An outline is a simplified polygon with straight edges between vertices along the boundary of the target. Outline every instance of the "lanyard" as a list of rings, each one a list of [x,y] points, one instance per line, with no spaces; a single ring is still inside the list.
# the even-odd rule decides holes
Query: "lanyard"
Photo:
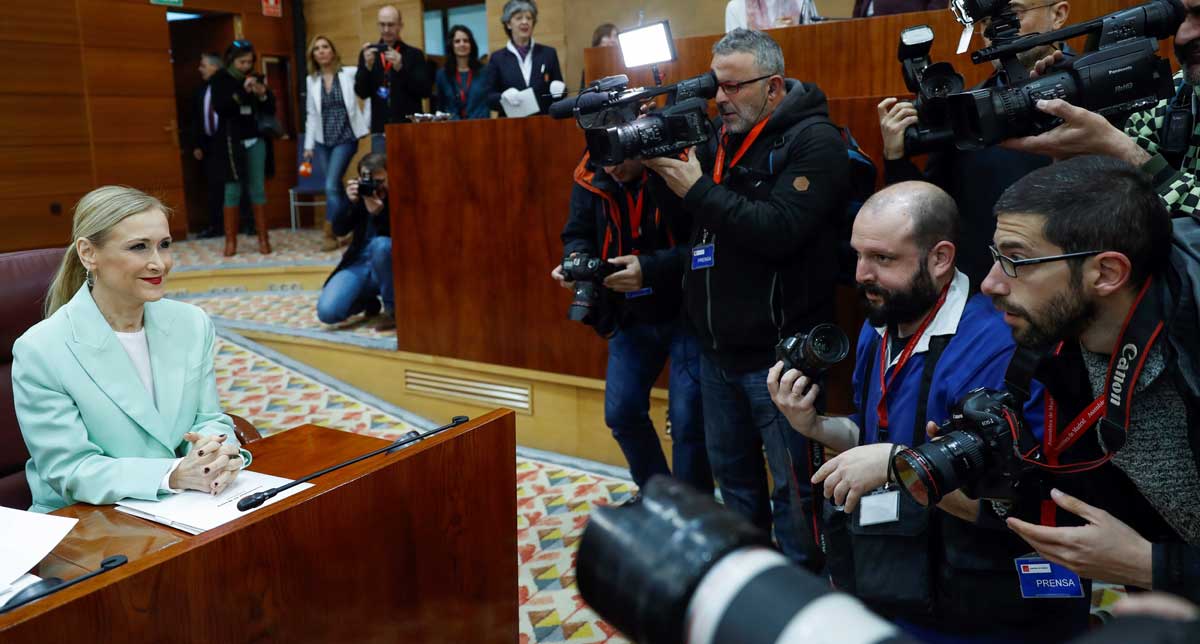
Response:
[[[914,352],[922,336],[944,303],[950,286],[952,282],[948,282],[943,288],[933,309],[929,312],[913,335],[909,339],[899,357],[890,378],[885,378],[888,365],[887,357],[889,342],[888,332],[886,330],[880,342],[879,372],[880,396],[876,410],[878,423],[877,430],[877,442],[886,442],[888,434],[888,412],[886,403],[888,390],[898,374],[902,371]]]
[[[636,241],[639,237],[646,190],[643,182],[641,189],[635,202],[630,189],[624,190],[628,209],[632,239]]]
[[[768,119],[764,119],[749,132],[742,144],[736,152],[730,162],[729,167],[736,166],[751,145],[755,142],[767,123]],[[722,125],[721,138],[722,144],[718,146],[713,177],[715,183],[720,184],[722,180],[725,169],[725,147],[724,143],[726,140],[725,127]]]
[[[467,97],[473,78],[473,70],[467,70],[465,88],[462,83],[462,72],[458,73],[460,104],[460,116],[466,116]]]

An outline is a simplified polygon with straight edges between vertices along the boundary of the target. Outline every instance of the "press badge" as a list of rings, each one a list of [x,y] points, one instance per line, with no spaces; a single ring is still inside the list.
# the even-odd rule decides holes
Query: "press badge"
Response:
[[[1055,598],[1080,598],[1084,596],[1083,587],[1079,576],[1066,568],[1033,554],[1014,559],[1020,583],[1021,596],[1026,599]]]
[[[239,113],[244,116],[247,115],[251,115],[253,112],[253,108],[249,105],[242,105],[239,109]]]
[[[860,499],[859,508],[859,526],[868,526],[898,521],[899,505],[899,490],[878,491]]]
[[[385,86],[380,86],[377,90],[377,96],[381,99],[386,100],[389,95],[389,88]]]
[[[700,270],[712,268],[715,264],[715,245],[710,243],[694,247],[691,252],[692,253],[691,270]]]
[[[642,297],[653,294],[653,288],[647,287],[633,291],[625,293],[625,299],[633,299]]]

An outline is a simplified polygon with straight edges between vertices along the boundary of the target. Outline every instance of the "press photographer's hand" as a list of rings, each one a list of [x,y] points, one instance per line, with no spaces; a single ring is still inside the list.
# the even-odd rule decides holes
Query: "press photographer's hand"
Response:
[[[603,285],[614,291],[624,293],[636,291],[642,288],[643,278],[639,257],[632,255],[611,258],[608,262],[625,268],[605,278]]]
[[[791,369],[783,373],[784,363],[779,360],[767,373],[767,385],[772,401],[796,431],[803,435],[810,437],[817,418],[815,402],[820,390],[820,386],[813,383],[797,369]]]
[[[844,505],[844,512],[851,513],[856,509],[860,498],[883,485],[887,481],[888,471],[888,459],[893,445],[889,443],[877,443],[853,448],[840,454],[824,463],[811,478],[812,485],[824,483],[823,490],[825,498],[830,499],[837,505]]]
[[[644,160],[645,165],[662,177],[669,189],[679,197],[684,197],[701,177],[703,173],[694,147],[687,150],[687,161],[666,157],[653,158]]]
[[[362,51],[364,60],[364,64],[367,70],[372,70],[375,63],[377,53],[374,47],[376,43],[369,43],[371,42],[363,44]]]
[[[1064,120],[1062,124],[1047,132],[1034,136],[1010,139],[1001,143],[1002,147],[1019,151],[1047,156],[1057,160],[1083,155],[1102,155],[1118,158],[1138,167],[1150,159],[1150,155],[1122,132],[1110,124],[1103,116],[1076,106],[1059,99],[1037,100],[1037,109]]]
[[[905,157],[904,140],[904,134],[907,128],[918,123],[918,114],[913,103],[906,101],[899,101],[895,98],[886,98],[877,105],[877,109],[884,145],[884,159],[889,160],[897,160]]]
[[[346,188],[347,199],[352,203],[357,203],[359,196],[359,192],[358,179],[351,179],[347,181]]]
[[[567,281],[563,273],[562,264],[560,263],[555,266],[550,275],[559,285],[568,290],[574,290],[574,281]]]

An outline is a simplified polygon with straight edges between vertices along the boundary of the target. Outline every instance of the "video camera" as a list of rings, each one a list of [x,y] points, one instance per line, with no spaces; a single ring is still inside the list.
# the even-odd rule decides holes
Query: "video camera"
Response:
[[[920,121],[905,132],[905,153],[922,154],[953,140],[961,150],[980,149],[1010,138],[1039,134],[1058,126],[1062,121],[1036,109],[1037,100],[1057,98],[1102,115],[1117,124],[1134,111],[1146,109],[1175,94],[1169,61],[1157,56],[1158,40],[1173,36],[1186,16],[1180,0],[1156,0],[1053,31],[1019,36],[1020,21],[1007,0],[954,0],[950,3],[958,21],[969,29],[982,20],[989,21],[984,35],[993,44],[970,54],[975,64],[998,60],[1000,83],[994,87],[963,91],[963,79],[948,62],[930,63],[928,56],[935,34],[927,25],[912,26],[901,33],[898,54],[907,88],[917,95],[915,105]],[[1025,64],[1030,52],[1083,34],[1088,36],[1083,54],[1050,69],[1037,78],[1031,78]]]
[[[673,155],[710,139],[712,128],[707,109],[707,101],[717,94],[717,80],[711,71],[670,85],[650,88],[629,88],[627,75],[610,76],[597,81],[574,97],[559,100],[550,106],[548,114],[557,119],[575,117],[584,132],[591,161],[603,166],[616,165],[630,158],[651,158]],[[641,106],[652,99],[666,95],[666,106],[640,115]]]

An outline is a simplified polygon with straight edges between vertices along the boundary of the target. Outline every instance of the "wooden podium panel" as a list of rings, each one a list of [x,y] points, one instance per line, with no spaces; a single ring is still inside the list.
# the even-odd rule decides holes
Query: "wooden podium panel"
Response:
[[[515,494],[515,429],[512,411],[497,411],[392,454],[372,458],[313,481],[314,487],[211,531],[194,536],[117,512],[113,506],[72,505],[55,513],[81,520],[35,573],[73,577],[96,568],[103,556],[127,554],[130,563],[0,617],[0,642],[170,642],[514,642],[517,638]],[[386,441],[313,426],[303,426],[253,444],[254,470],[292,479],[386,445]]]

